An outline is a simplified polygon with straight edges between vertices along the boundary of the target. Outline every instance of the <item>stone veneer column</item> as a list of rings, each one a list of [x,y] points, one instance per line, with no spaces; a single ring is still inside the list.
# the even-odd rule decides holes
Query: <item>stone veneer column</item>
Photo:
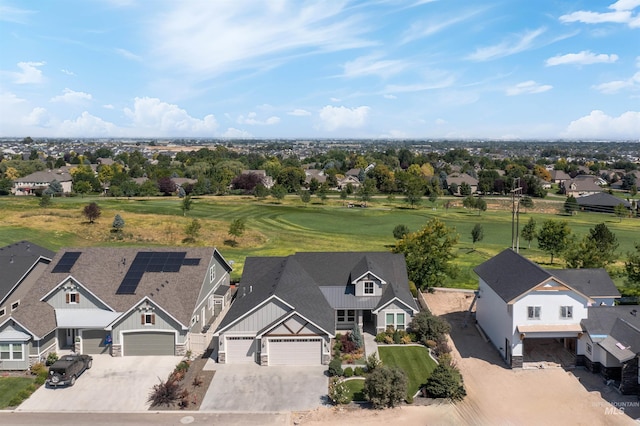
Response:
[[[111,356],[116,357],[121,357],[122,355],[122,350],[121,345],[117,345],[115,344],[111,346]]]

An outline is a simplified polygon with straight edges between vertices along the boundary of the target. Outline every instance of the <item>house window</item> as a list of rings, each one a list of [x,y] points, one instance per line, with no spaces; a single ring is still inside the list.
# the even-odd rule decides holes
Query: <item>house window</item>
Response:
[[[406,326],[405,325],[405,313],[386,313],[386,327],[393,327],[397,330],[404,330]]]
[[[0,343],[0,360],[23,360],[23,343]]]
[[[213,282],[215,278],[215,265],[212,265],[210,268],[209,273],[210,271],[210,282]]]
[[[0,317],[5,315],[6,313],[6,308],[2,308],[1,310],[0,308]]]
[[[592,345],[590,343],[586,343],[586,347],[587,353],[592,354]]]
[[[69,304],[75,304],[79,303],[80,296],[78,292],[72,292],[66,294],[66,303]]]
[[[155,323],[155,314],[151,313],[145,313],[141,315],[141,321],[142,325],[154,325]]]
[[[20,300],[19,300],[15,302],[11,305],[11,310],[13,311],[17,309],[20,304]]]
[[[571,319],[573,316],[573,311],[572,306],[561,306],[560,309],[560,317],[564,319]]]
[[[528,312],[528,319],[534,319],[539,320],[540,318],[541,307],[539,306],[530,306],[527,308]]]
[[[337,321],[342,323],[347,322],[355,322],[355,310],[338,310],[337,313]]]
[[[364,284],[364,294],[374,294],[374,283],[371,281],[365,281]]]

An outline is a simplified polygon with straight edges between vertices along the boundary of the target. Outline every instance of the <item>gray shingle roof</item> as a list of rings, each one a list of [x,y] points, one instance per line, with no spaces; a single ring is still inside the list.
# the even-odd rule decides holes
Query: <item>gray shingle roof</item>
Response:
[[[632,205],[627,201],[609,194],[603,192],[595,194],[594,194],[576,198],[578,205],[583,206],[600,206],[615,207],[620,204],[622,204],[629,209]]]
[[[584,330],[591,335],[609,335],[614,324],[618,318],[623,318],[628,322],[635,325],[636,327],[640,327],[640,306],[636,305],[619,305],[617,306],[596,306],[588,308],[587,317],[581,321]],[[636,311],[634,316],[632,311]]]
[[[72,176],[68,172],[60,170],[50,170],[46,171],[38,171],[24,177],[16,179],[15,182],[30,183],[44,183],[42,182],[50,183],[56,180],[59,182],[65,182],[72,181]]]
[[[347,287],[353,279],[365,273],[362,269],[363,265],[370,265],[373,272],[387,283],[387,287],[382,297],[370,298],[377,303],[369,309],[380,306],[386,295],[386,302],[396,297],[417,310],[417,307],[409,290],[406,266],[403,255],[384,252],[304,252],[285,257],[250,257],[246,259],[235,302],[219,326],[218,330],[225,328],[272,296],[276,296],[294,307],[299,313],[329,332],[333,332],[335,325],[334,303],[338,305],[347,304],[350,299],[355,305],[350,307],[356,309],[361,305],[366,309],[353,294],[349,294]]]
[[[41,257],[46,264],[55,256],[55,252],[39,246],[27,241],[22,241],[0,248],[0,306],[4,300],[25,275],[33,268]]]
[[[55,288],[70,275],[116,312],[126,312],[146,296],[169,313],[184,325],[188,326],[205,276],[207,276],[209,262],[214,253],[215,248],[112,248],[93,247],[89,248],[62,249],[55,257],[43,275],[35,284],[27,296],[25,301],[13,314],[16,319],[39,337],[43,337],[56,327],[55,314],[53,309],[48,303],[38,301]],[[179,273],[159,272],[145,272],[140,281],[135,294],[115,294],[131,263],[139,251],[162,252],[186,251],[186,258],[200,258],[199,265],[182,265]],[[68,273],[63,272],[53,273],[52,270],[66,251],[78,251],[82,253]]]
[[[510,249],[507,249],[473,269],[478,276],[484,280],[504,301],[508,302],[530,290],[550,278],[554,277],[583,294],[590,297],[619,297],[620,294],[612,280],[604,269],[577,269],[545,270],[538,265]]]

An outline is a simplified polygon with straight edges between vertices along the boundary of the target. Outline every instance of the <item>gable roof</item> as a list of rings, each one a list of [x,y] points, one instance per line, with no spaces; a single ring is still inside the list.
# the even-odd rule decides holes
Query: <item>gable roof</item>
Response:
[[[482,279],[506,302],[510,302],[515,298],[531,290],[540,284],[550,279],[555,279],[567,285],[577,292],[591,298],[600,297],[620,297],[620,294],[605,269],[574,269],[546,270],[511,249],[507,249],[473,269],[475,273]]]
[[[216,251],[214,248],[126,248],[92,247],[91,248],[63,249],[55,257],[43,275],[31,289],[25,300],[13,314],[32,331],[41,337],[45,335],[56,327],[54,308],[39,299],[71,276],[98,298],[117,312],[125,312],[138,303],[144,296],[148,296],[152,301],[185,325],[189,324],[203,281],[208,275],[209,262]],[[186,252],[185,258],[200,259],[197,265],[183,263],[179,269],[179,273],[165,272],[144,272],[133,294],[120,294],[116,293],[138,252],[177,252]],[[68,272],[52,272],[66,252],[82,252]]]
[[[460,185],[463,183],[467,183],[471,186],[478,186],[478,180],[472,176],[465,173],[453,173],[448,175],[446,179],[447,183],[450,185],[453,183]]]
[[[579,197],[576,199],[579,206],[600,206],[615,207],[620,204],[623,204],[627,208],[631,208],[631,204],[627,201],[604,192]]]
[[[381,303],[381,297],[366,296],[367,300],[362,300],[349,291],[353,279],[357,278],[354,274],[364,275],[367,264],[371,267],[370,271],[387,283],[384,293],[387,302],[394,297],[417,311],[417,308],[409,290],[406,266],[403,255],[386,252],[302,252],[286,257],[248,257],[245,262],[243,273],[237,293],[238,297],[216,331],[220,331],[239,320],[244,314],[253,310],[271,298],[276,298],[284,302],[323,329],[333,332],[335,325],[334,309],[355,303],[363,309],[373,309]]]
[[[640,306],[636,305],[619,305],[615,306],[598,306],[588,307],[587,318],[582,319],[581,322],[584,330],[592,336],[605,336],[609,335],[616,321],[621,318],[639,328],[640,328]]]
[[[620,318],[617,318],[613,326],[609,335],[602,341],[598,344],[621,362],[625,362],[636,357],[636,355],[640,350],[640,329]]]
[[[13,182],[26,183],[50,183],[55,180],[59,182],[68,182],[72,181],[72,177],[70,173],[62,170],[57,170],[55,171],[50,170],[46,171],[38,171],[23,177],[17,179]]]
[[[55,252],[42,247],[25,240],[0,248],[0,269],[2,272],[0,275],[0,306],[17,286],[39,261],[47,263],[55,256]]]

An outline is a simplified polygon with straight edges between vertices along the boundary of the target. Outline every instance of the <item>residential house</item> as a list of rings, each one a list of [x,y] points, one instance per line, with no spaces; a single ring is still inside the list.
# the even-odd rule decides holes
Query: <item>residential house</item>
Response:
[[[454,184],[457,186],[457,191],[453,195],[461,195],[460,190],[460,186],[464,183],[468,184],[471,189],[471,194],[477,193],[478,187],[478,180],[475,178],[465,173],[453,173],[448,175],[446,179],[448,187]]]
[[[317,182],[321,184],[327,181],[327,177],[324,172],[324,170],[314,169],[305,169],[305,181],[308,185],[311,181],[311,180],[315,178]]]
[[[25,295],[43,273],[56,253],[27,241],[21,241],[16,243],[0,248],[0,301],[0,370],[12,369],[23,365],[26,358],[23,343],[26,336],[17,330],[11,319],[12,312],[16,311],[25,299]]]
[[[562,186],[565,182],[570,180],[571,178],[565,171],[561,170],[553,170],[549,173],[551,173],[551,181]]]
[[[588,211],[602,213],[613,213],[616,206],[623,204],[627,209],[631,209],[631,204],[627,201],[604,192],[600,192],[598,193],[576,198],[578,204],[583,211]]]
[[[522,367],[524,362],[543,361],[535,353],[542,343],[556,349],[559,354],[569,354],[570,363],[575,363],[577,344],[583,333],[581,321],[588,317],[588,307],[593,306],[612,306],[620,294],[605,269],[546,270],[512,250],[507,249],[473,269],[479,277],[476,307],[476,318],[478,324],[488,338],[498,350],[506,363],[512,367]]]
[[[62,249],[24,297],[19,306],[0,327],[0,334],[8,333],[17,340],[24,355],[20,364],[11,365],[13,369],[26,368],[51,352],[68,349],[87,354],[110,354],[114,356],[149,355],[184,355],[189,348],[192,335],[201,333],[230,301],[229,274],[232,268],[215,248],[182,248],[178,249],[158,248],[96,248]]]
[[[350,184],[354,191],[358,189],[361,185],[361,183],[358,178],[351,175],[348,175],[343,178],[338,178],[337,180],[338,182],[337,189],[340,190],[347,187]]]
[[[583,178],[573,179],[569,181],[564,182],[563,187],[563,192],[568,196],[580,197],[588,195],[595,194],[602,192],[603,190],[601,186],[599,186],[595,179],[591,178]]]
[[[273,178],[272,177],[267,175],[265,170],[243,170],[241,174],[255,174],[259,176],[260,177],[260,181],[266,189],[271,189],[275,183]]]
[[[62,187],[63,193],[71,193],[72,189],[72,175],[66,171],[60,170],[47,170],[35,172],[29,175],[15,180],[12,191],[14,195],[36,195],[36,193],[41,192],[48,188],[53,181],[58,181]]]
[[[403,255],[386,252],[308,252],[282,257],[250,257],[246,259],[235,301],[215,332],[218,337],[218,363],[258,363],[262,365],[313,365],[328,364],[331,357],[331,340],[339,330],[347,331],[357,326],[372,333],[383,331],[388,327],[404,330],[419,310],[409,290],[406,263]]]

